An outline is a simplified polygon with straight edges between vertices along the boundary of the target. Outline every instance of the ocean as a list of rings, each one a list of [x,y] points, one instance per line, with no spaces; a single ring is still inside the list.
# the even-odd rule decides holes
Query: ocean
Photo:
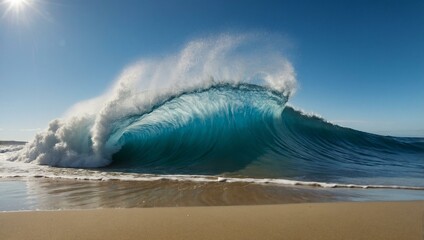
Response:
[[[110,199],[108,189],[117,188],[136,199],[131,206],[144,206],[152,203],[151,196],[163,205],[174,204],[175,197],[184,192],[183,201],[193,194],[194,204],[249,204],[309,201],[330,201],[356,199],[386,200],[401,199],[424,199],[424,138],[383,136],[339,126],[317,115],[307,113],[287,103],[296,89],[296,75],[290,62],[268,44],[259,44],[256,38],[224,36],[213,39],[192,41],[178,54],[159,59],[143,60],[125,69],[111,89],[101,96],[78,103],[61,118],[52,120],[46,129],[40,132],[29,142],[23,145],[4,142],[0,147],[0,176],[3,186],[0,190],[4,199],[31,199],[36,196],[46,199],[66,193],[64,201],[89,198],[78,189],[85,184],[91,193],[108,181],[107,188],[100,187],[94,199]],[[47,191],[29,191],[38,184],[52,187]],[[37,208],[35,204],[20,204],[18,209]],[[256,51],[245,51],[246,40]],[[76,181],[79,188],[65,187]],[[63,183],[58,188],[51,181]],[[136,190],[124,183],[132,182]],[[142,193],[141,189],[150,189],[149,193]],[[228,198],[229,192],[238,197]]]
[[[124,186],[123,194],[139,200],[135,206],[152,206],[160,199],[158,206],[167,206],[177,202],[174,197],[180,196],[184,199],[180,205],[227,204],[249,204],[316,201],[327,201],[353,199],[390,200],[394,194],[407,199],[424,199],[424,138],[411,138],[382,136],[346,128],[333,124],[318,116],[304,113],[291,106],[286,106],[287,98],[266,88],[255,85],[219,85],[170,97],[143,114],[129,114],[112,123],[112,128],[104,143],[105,149],[100,158],[92,151],[93,145],[84,121],[73,125],[73,129],[58,127],[58,122],[52,122],[48,130],[26,145],[6,144],[0,146],[0,176],[5,184],[4,193],[10,192],[11,179],[20,181],[29,180],[33,186],[41,182],[50,192],[57,187],[68,194],[88,191],[109,194],[106,181],[116,186]],[[246,203],[238,198],[223,197],[224,187],[234,195],[245,196]],[[52,198],[50,194],[34,191],[28,195],[42,196],[45,200]],[[63,144],[53,137],[58,132],[67,142]],[[289,194],[288,185],[297,189],[297,194]],[[27,186],[16,197],[29,194]],[[345,189],[367,189],[357,193]],[[75,207],[84,205],[77,201]],[[98,206],[110,206],[108,202]],[[381,189],[380,193],[370,189]],[[217,195],[216,189],[223,191]],[[87,200],[87,196],[79,198]]]

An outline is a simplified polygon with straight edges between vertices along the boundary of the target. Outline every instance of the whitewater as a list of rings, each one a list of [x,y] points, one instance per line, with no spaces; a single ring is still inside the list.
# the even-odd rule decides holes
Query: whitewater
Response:
[[[287,104],[297,87],[296,72],[276,40],[256,34],[233,35],[224,34],[217,36],[190,41],[179,53],[159,58],[143,59],[125,69],[108,91],[100,96],[75,104],[62,118],[51,121],[45,130],[37,134],[33,140],[23,146],[0,146],[0,177],[37,177],[94,180],[154,181],[165,179],[179,181],[243,182],[352,188],[387,188],[424,190],[424,138],[405,138],[376,135],[335,125],[313,114],[307,114]]]

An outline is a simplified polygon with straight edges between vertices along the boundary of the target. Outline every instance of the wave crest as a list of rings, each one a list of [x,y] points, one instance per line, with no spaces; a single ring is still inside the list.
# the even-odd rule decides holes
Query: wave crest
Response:
[[[290,62],[282,55],[278,45],[271,39],[255,34],[234,35],[224,34],[217,37],[200,39],[190,42],[177,54],[157,59],[144,59],[125,69],[112,88],[102,96],[77,104],[69,111],[65,119],[52,121],[44,132],[38,134],[13,160],[65,167],[98,167],[105,166],[111,163],[113,154],[120,150],[122,145],[115,142],[116,131],[122,130],[123,121],[127,121],[135,116],[143,116],[164,103],[188,93],[207,91],[214,89],[218,86],[239,86],[246,85],[262,87],[281,95],[281,99],[286,99],[295,91],[296,81],[294,69]],[[128,131],[124,137],[129,138]]]

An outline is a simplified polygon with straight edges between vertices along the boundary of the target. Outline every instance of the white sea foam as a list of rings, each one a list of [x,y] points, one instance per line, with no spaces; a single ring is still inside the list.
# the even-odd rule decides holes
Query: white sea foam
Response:
[[[20,150],[24,148],[24,145],[0,145],[0,155],[1,153],[14,152]]]
[[[253,178],[231,177],[207,175],[189,175],[175,174],[171,175],[163,174],[142,174],[134,173],[108,172],[96,170],[67,168],[56,168],[47,166],[6,161],[10,153],[0,154],[0,179],[9,179],[13,178],[30,179],[42,178],[51,179],[62,179],[88,181],[165,181],[184,181],[210,183],[240,183],[263,184],[268,184],[286,186],[300,186],[322,188],[341,188],[364,189],[393,189],[416,190],[424,190],[424,186],[381,185],[375,184],[368,185],[364,184],[333,183],[329,182],[306,181],[272,178]]]

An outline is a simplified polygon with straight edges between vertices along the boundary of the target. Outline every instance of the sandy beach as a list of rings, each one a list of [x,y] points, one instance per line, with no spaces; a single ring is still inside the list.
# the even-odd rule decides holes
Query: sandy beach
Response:
[[[7,212],[0,213],[0,239],[149,239],[328,239],[423,239],[424,200],[407,202],[313,203],[271,205],[206,207],[137,208],[59,211]]]

